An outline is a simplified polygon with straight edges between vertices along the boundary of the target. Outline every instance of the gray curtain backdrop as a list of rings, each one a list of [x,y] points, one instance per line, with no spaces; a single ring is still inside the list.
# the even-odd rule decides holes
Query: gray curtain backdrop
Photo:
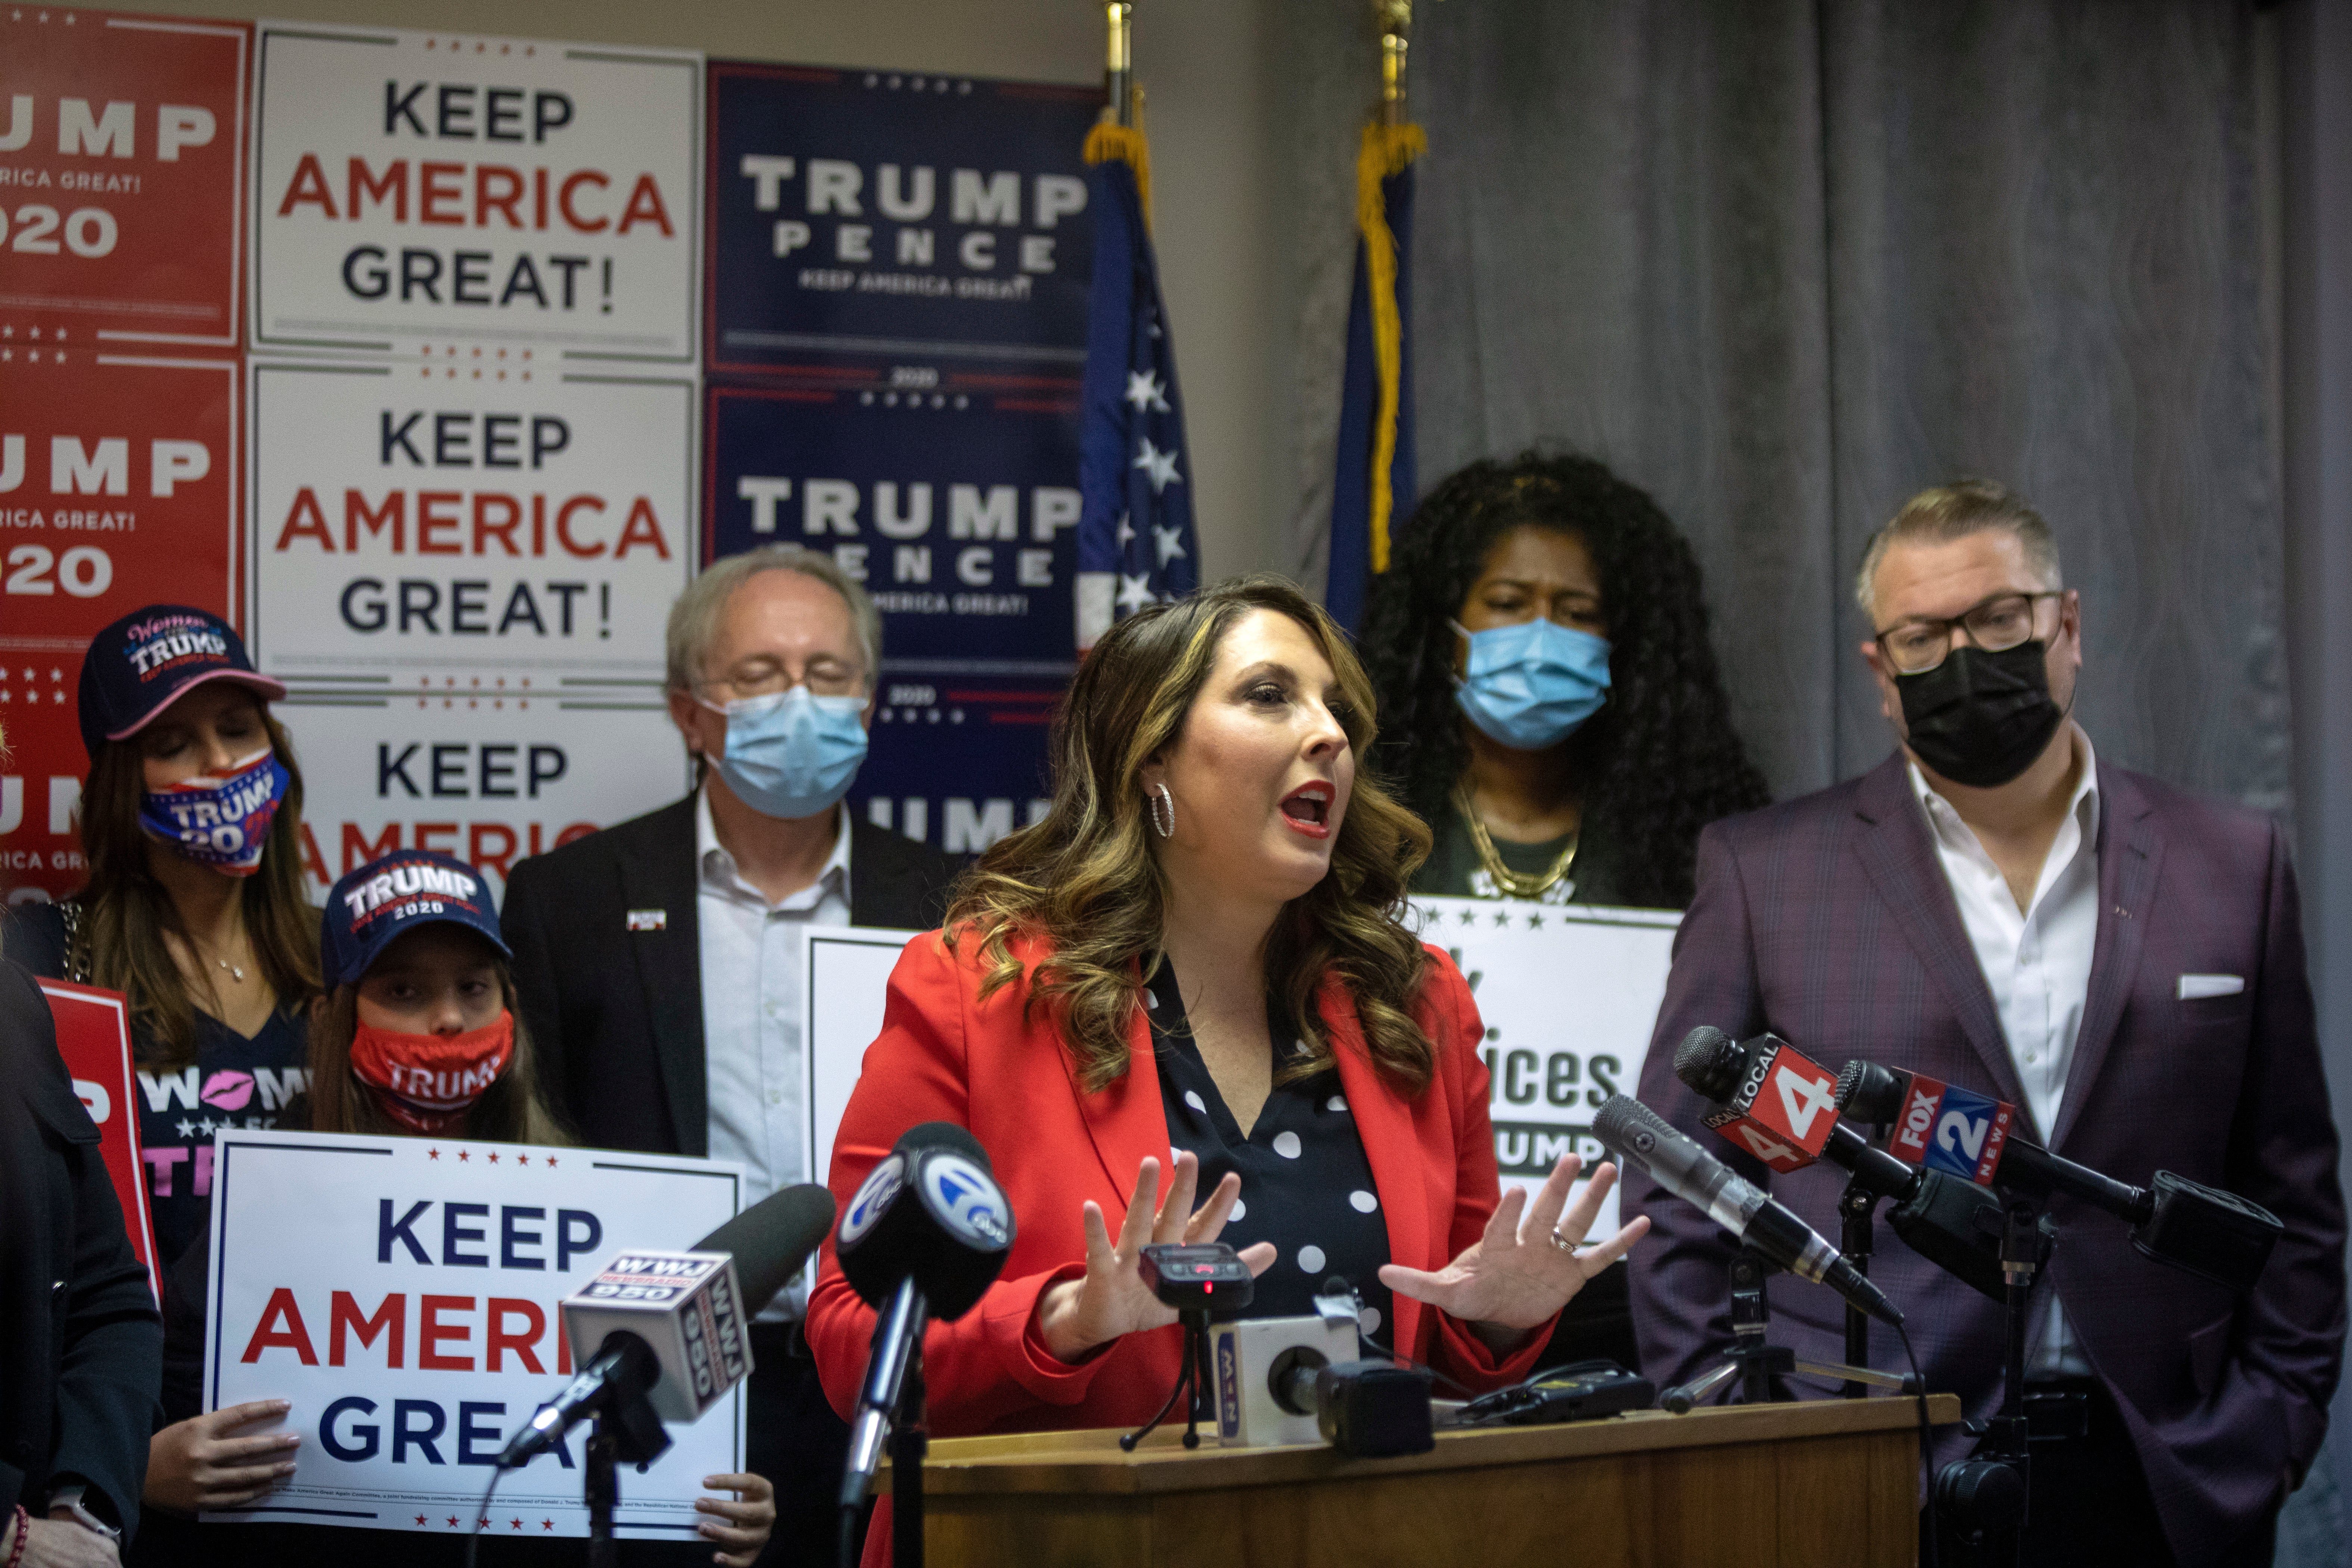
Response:
[[[1850,585],[1864,541],[1911,492],[1958,476],[1990,476],[2021,489],[2050,517],[2085,609],[2086,662],[2078,713],[2105,758],[2274,810],[2288,808],[2291,754],[2281,612],[2283,534],[2263,308],[2264,233],[2256,155],[2256,22],[2250,6],[2198,0],[2022,0],[1975,5],[1816,1],[1423,0],[1412,46],[1412,107],[1432,144],[1418,175],[1413,313],[1419,459],[1425,486],[1470,459],[1540,444],[1588,451],[1653,493],[1697,548],[1742,737],[1782,797],[1866,769],[1892,747],[1854,644],[1866,630]],[[1350,251],[1353,145],[1373,78],[1370,30],[1356,5],[1300,1],[1284,13],[1299,76],[1290,103],[1298,162],[1299,460],[1293,565],[1318,585]]]

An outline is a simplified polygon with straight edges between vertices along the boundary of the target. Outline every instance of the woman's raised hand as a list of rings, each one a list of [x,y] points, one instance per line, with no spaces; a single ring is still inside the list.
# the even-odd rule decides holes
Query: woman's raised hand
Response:
[[[1578,1155],[1563,1155],[1529,1205],[1523,1188],[1506,1191],[1481,1237],[1443,1270],[1433,1272],[1391,1264],[1381,1266],[1379,1278],[1393,1291],[1435,1306],[1460,1321],[1511,1332],[1532,1329],[1553,1316],[1591,1279],[1621,1257],[1650,1228],[1647,1216],[1637,1217],[1606,1241],[1586,1248],[1581,1244],[1618,1173],[1614,1165],[1601,1164],[1573,1207],[1567,1206],[1567,1195],[1582,1165]]]
[[[1038,1311],[1040,1333],[1056,1359],[1072,1364],[1125,1333],[1175,1323],[1177,1312],[1160,1303],[1140,1278],[1139,1259],[1144,1246],[1160,1243],[1205,1243],[1217,1239],[1240,1193],[1240,1176],[1230,1172],[1198,1209],[1192,1208],[1199,1172],[1198,1156],[1187,1150],[1178,1155],[1165,1203],[1160,1202],[1161,1166],[1156,1157],[1145,1157],[1117,1240],[1111,1239],[1101,1207],[1089,1199],[1082,1208],[1087,1251],[1085,1277],[1058,1282],[1041,1295]],[[1238,1254],[1255,1275],[1261,1274],[1275,1262],[1276,1248],[1259,1242]]]

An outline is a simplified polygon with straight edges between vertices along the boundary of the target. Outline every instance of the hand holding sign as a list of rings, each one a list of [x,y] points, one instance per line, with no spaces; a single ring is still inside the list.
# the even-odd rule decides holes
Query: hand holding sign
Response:
[[[240,1506],[258,1500],[297,1469],[290,1456],[300,1441],[299,1434],[283,1431],[240,1438],[230,1434],[255,1422],[283,1417],[291,1408],[286,1400],[258,1400],[233,1406],[173,1424],[153,1435],[142,1502],[184,1512]]]

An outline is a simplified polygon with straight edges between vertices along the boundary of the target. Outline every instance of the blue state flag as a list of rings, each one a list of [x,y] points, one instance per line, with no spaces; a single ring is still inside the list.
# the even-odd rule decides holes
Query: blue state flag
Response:
[[[1076,612],[1077,646],[1089,649],[1117,619],[1198,588],[1199,571],[1181,408],[1174,361],[1144,208],[1150,175],[1141,131],[1103,124],[1089,133],[1087,148],[1096,230],[1082,410],[1080,476],[1082,505],[1076,544]]]
[[[1360,628],[1371,579],[1388,569],[1392,528],[1416,501],[1410,350],[1410,246],[1414,160],[1426,147],[1420,126],[1375,124],[1365,127],[1359,159],[1359,238],[1349,319],[1324,604],[1336,620],[1352,632]]]

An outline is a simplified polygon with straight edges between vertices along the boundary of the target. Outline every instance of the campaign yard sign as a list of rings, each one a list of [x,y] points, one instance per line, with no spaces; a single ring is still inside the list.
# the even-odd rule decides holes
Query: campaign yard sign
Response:
[[[702,60],[695,52],[294,23],[263,23],[257,35],[253,346],[264,349],[412,349],[421,341],[494,342],[579,358],[691,362],[697,351]]]
[[[44,977],[37,982],[52,1014],[59,1054],[68,1069],[76,1093],[100,1132],[101,1154],[121,1208],[131,1246],[160,1302],[162,1294],[142,1165],[126,996],[119,992]]]
[[[0,768],[0,883],[13,902],[61,896],[80,884],[86,873],[76,823],[87,765],[74,705],[83,653],[97,630],[148,603],[186,603],[236,621],[241,446],[239,372],[233,360],[183,357],[177,352],[83,346],[78,340],[65,347],[0,344],[0,717],[12,754]]]
[[[271,1397],[292,1402],[284,1424],[302,1436],[293,1476],[257,1505],[205,1516],[208,1521],[301,1522],[457,1535],[479,1529],[502,1539],[585,1535],[581,1482],[585,1428],[499,1483],[492,1512],[480,1511],[497,1454],[512,1433],[573,1371],[557,1305],[625,1249],[682,1249],[734,1216],[742,1197],[740,1168],[726,1162],[434,1139],[224,1131],[216,1140],[204,1388],[206,1409]],[[696,1423],[669,1427],[674,1446],[644,1474],[625,1472],[615,1517],[622,1537],[692,1541],[701,1476],[743,1469],[740,1386]]]
[[[1591,1130],[1594,1114],[1612,1093],[1635,1092],[1664,994],[1679,915],[1675,912],[1458,898],[1415,897],[1409,908],[1424,941],[1448,952],[1472,988],[1486,1033],[1480,1051],[1490,1073],[1489,1107],[1499,1173],[1506,1186],[1538,1187],[1562,1154],[1576,1153],[1589,1171],[1609,1155]],[[1618,1226],[1618,1195],[1610,1194],[1591,1234],[1605,1237]]]
[[[0,114],[0,340],[16,347],[137,341],[233,349],[237,343],[250,23],[117,14],[58,5],[0,7],[0,59],[7,63]]]

